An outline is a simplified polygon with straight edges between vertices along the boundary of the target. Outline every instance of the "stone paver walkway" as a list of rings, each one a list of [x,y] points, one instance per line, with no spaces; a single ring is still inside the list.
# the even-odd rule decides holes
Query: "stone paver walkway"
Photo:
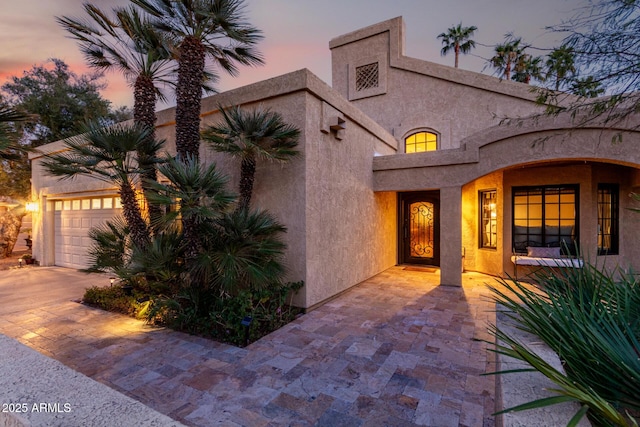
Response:
[[[394,267],[368,280],[278,331],[243,349],[163,329],[152,328],[136,320],[90,308],[71,301],[79,295],[35,305],[30,309],[11,310],[4,302],[0,308],[0,331],[88,376],[113,388],[187,425],[262,426],[494,426],[495,394],[495,376],[480,376],[495,369],[494,354],[473,338],[488,339],[487,322],[495,322],[494,306],[487,298],[486,284],[495,281],[490,277],[473,273],[464,273],[464,287],[437,286],[437,274]],[[0,294],[14,294],[6,289],[26,272],[0,275]],[[51,269],[52,287],[55,275],[63,269]]]

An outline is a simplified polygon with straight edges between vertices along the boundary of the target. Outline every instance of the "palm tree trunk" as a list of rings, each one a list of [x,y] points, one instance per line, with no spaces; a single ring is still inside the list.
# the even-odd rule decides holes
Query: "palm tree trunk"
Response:
[[[134,244],[140,248],[143,248],[147,246],[149,242],[148,230],[145,222],[142,217],[134,189],[129,181],[128,181],[121,185],[120,194],[123,210],[123,215],[129,227],[132,240]]]
[[[200,134],[200,116],[203,76],[205,64],[205,50],[200,41],[193,37],[186,37],[181,43],[179,52],[180,56],[178,74],[178,82],[176,90],[176,148],[178,155],[184,158],[189,154],[197,160],[199,156]]]
[[[134,89],[134,122],[149,129],[149,139],[155,139],[155,128],[156,116],[155,112],[156,100],[156,94],[153,81],[149,76],[140,74],[135,82]],[[162,214],[161,208],[156,205],[148,203],[149,182],[157,182],[157,172],[149,157],[152,153],[147,153],[142,150],[138,150],[138,161],[142,164],[146,165],[142,173],[142,187],[147,203],[150,222],[152,226],[158,223]]]
[[[241,171],[239,187],[239,194],[240,192],[239,202],[237,210],[248,210],[249,208],[252,195],[256,165],[256,160],[252,157],[244,157],[241,163]]]
[[[458,43],[456,43],[455,46],[454,50],[455,52],[455,68],[458,68],[459,61],[459,57],[460,47]]]
[[[205,50],[199,39],[187,36],[180,45],[179,54],[178,83],[176,89],[176,150],[179,158],[185,159],[191,156],[196,162],[199,158],[200,132],[200,116],[203,76],[205,64]],[[197,225],[193,220],[184,219],[182,224],[186,247],[186,262],[189,266],[198,253],[200,244],[200,238],[196,231]]]

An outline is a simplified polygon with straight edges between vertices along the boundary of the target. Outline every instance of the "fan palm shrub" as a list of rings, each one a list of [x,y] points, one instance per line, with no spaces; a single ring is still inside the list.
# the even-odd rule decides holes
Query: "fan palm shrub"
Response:
[[[200,164],[198,158],[194,156],[188,155],[183,158],[167,158],[165,165],[159,166],[159,172],[168,179],[169,183],[165,184],[157,183],[150,183],[150,191],[149,198],[150,202],[166,207],[166,213],[158,227],[163,228],[176,226],[180,228],[184,241],[185,255],[187,264],[196,257],[202,248],[202,239],[204,235],[202,228],[203,224],[220,216],[231,204],[235,199],[235,195],[227,191],[226,186],[228,178],[217,170],[215,163],[208,166]]]
[[[517,281],[500,280],[500,286],[490,286],[495,301],[505,308],[505,315],[517,323],[519,328],[537,336],[559,356],[565,372],[560,372],[548,366],[528,348],[494,326],[492,332],[503,343],[497,347],[498,352],[525,361],[531,365],[531,370],[539,370],[556,384],[557,398],[544,399],[506,410],[522,410],[572,400],[580,402],[582,407],[570,424],[577,421],[586,413],[596,425],[637,425],[640,406],[640,284],[634,275],[617,269],[611,271],[586,263],[583,269],[563,269],[559,272],[544,268],[536,274],[537,285],[524,284]]]
[[[154,183],[153,187],[155,191],[151,198],[155,203],[173,206],[164,217],[163,228],[170,230],[179,229],[183,237],[180,255],[185,259],[185,268],[191,284],[200,284],[202,288],[216,289],[219,295],[229,294],[240,288],[255,288],[265,284],[278,283],[284,272],[282,258],[285,246],[278,237],[287,230],[268,213],[263,211],[230,210],[235,196],[226,190],[227,177],[217,171],[215,164],[205,167],[189,155],[184,161],[169,158],[159,169],[171,184]],[[189,245],[192,240],[198,242],[194,257],[190,257]],[[196,226],[188,228],[182,226],[183,221],[188,221]]]
[[[169,157],[158,169],[169,183],[151,183],[150,201],[168,207],[156,231],[146,246],[127,245],[126,230],[110,224],[91,233],[98,249],[94,250],[96,261],[116,272],[122,280],[133,288],[133,297],[128,299],[134,305],[138,316],[145,314],[149,321],[192,333],[210,336],[229,342],[242,345],[291,321],[298,312],[287,304],[292,293],[301,287],[302,283],[284,283],[284,256],[285,246],[281,238],[286,229],[267,211],[232,209],[236,197],[226,190],[227,177],[218,172],[215,165],[204,166],[188,155],[183,161]],[[98,290],[92,289],[89,299],[104,307],[114,306]],[[192,256],[189,240],[185,236],[192,232],[197,239],[197,249]],[[120,307],[125,298],[109,289],[105,294],[118,296],[116,306]],[[246,316],[253,318],[250,330],[240,324]],[[196,226],[188,229],[182,225],[185,218]],[[149,300],[139,304],[135,300]]]
[[[258,290],[269,286],[281,284],[285,271],[283,260],[285,245],[279,237],[287,231],[272,215],[265,211],[234,210],[225,214],[206,226],[208,231],[202,258],[197,265],[202,269],[203,265],[207,269],[216,268],[213,272],[214,279],[213,284],[222,296],[235,295],[242,290]]]
[[[157,295],[148,314],[150,320],[193,333],[211,335],[240,345],[244,342],[244,328],[240,324],[245,315],[256,319],[254,334],[266,333],[290,321],[295,313],[285,308],[284,298],[302,285],[284,284],[284,244],[280,237],[287,231],[269,212],[231,209],[235,196],[226,191],[226,177],[217,172],[215,165],[204,167],[189,155],[184,162],[170,158],[159,169],[171,184],[154,184],[155,193],[151,197],[155,203],[173,205],[165,216],[162,226],[144,251],[133,251],[131,263],[132,274],[145,275],[148,288]],[[186,234],[193,232],[197,237],[197,250],[192,257]],[[185,218],[196,227],[186,228],[181,225]]]
[[[226,153],[240,160],[240,168],[239,199],[238,210],[249,209],[253,190],[257,161],[261,160],[268,161],[285,162],[300,154],[296,149],[299,141],[300,130],[294,126],[286,122],[280,114],[269,109],[258,108],[249,110],[245,110],[238,106],[227,109],[220,108],[223,118],[221,122],[208,127],[203,132],[203,140],[209,144],[215,151]]]
[[[123,273],[126,269],[128,264],[127,260],[129,229],[126,222],[123,217],[119,216],[107,221],[103,224],[92,228],[88,231],[88,236],[92,243],[88,253],[90,265],[85,271],[90,272],[113,273],[119,275]]]
[[[46,172],[61,179],[72,179],[78,176],[88,176],[117,186],[122,204],[123,212],[133,243],[139,247],[145,247],[149,242],[149,230],[142,214],[136,193],[136,186],[140,181],[140,175],[149,167],[138,161],[137,151],[148,153],[144,156],[148,161],[159,162],[155,155],[164,142],[149,138],[149,128],[122,123],[107,127],[88,123],[83,134],[64,140],[66,150],[60,153],[47,154],[42,164]]]

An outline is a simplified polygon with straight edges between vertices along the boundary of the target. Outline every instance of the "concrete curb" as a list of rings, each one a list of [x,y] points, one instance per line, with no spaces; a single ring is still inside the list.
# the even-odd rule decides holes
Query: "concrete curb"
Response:
[[[109,427],[114,426],[177,427],[184,425],[134,400],[65,366],[59,362],[47,357],[12,339],[0,334],[0,402],[0,427],[75,426]]]

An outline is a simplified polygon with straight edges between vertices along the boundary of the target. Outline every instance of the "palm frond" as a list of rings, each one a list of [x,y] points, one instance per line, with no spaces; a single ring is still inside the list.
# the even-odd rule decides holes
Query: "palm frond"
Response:
[[[566,373],[551,370],[536,359],[531,352],[494,326],[491,333],[508,345],[498,345],[497,352],[523,360],[561,386],[556,392],[565,396],[569,396],[587,406],[590,417],[618,422],[622,419],[626,420],[622,425],[633,425],[633,420],[623,414],[625,408],[634,411],[640,411],[640,344],[639,340],[640,334],[640,285],[633,275],[617,270],[612,272],[585,262],[584,268],[555,272],[544,269],[536,275],[540,285],[532,286],[515,281],[500,280],[499,286],[490,286],[496,302],[506,308],[503,314],[514,321],[519,329],[536,335],[556,353],[562,362]]]
[[[215,164],[204,166],[191,156],[183,160],[167,157],[157,170],[169,180],[171,184],[148,183],[151,191],[148,197],[150,203],[167,206],[172,206],[164,222],[168,224],[178,218],[178,211],[181,218],[188,220],[192,220],[197,224],[207,221],[218,216],[235,200],[235,196],[226,190],[228,178],[217,170]]]
[[[215,151],[224,152],[240,158],[251,157],[260,159],[279,161],[285,161],[300,154],[296,149],[299,142],[300,130],[293,125],[286,123],[280,114],[269,109],[258,108],[249,110],[245,110],[238,106],[227,109],[219,108],[223,116],[223,121],[208,127],[203,132],[203,140],[209,143]]]

